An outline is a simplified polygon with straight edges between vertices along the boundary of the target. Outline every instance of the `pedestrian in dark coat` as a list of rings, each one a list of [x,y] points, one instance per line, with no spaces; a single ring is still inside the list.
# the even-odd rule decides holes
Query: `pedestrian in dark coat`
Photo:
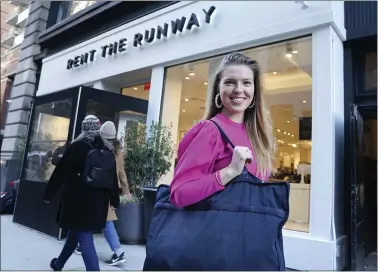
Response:
[[[114,170],[114,187],[111,189],[102,189],[90,187],[86,184],[82,174],[85,166],[87,154],[92,148],[88,143],[92,144],[94,148],[112,150],[112,145],[106,140],[100,137],[100,123],[98,118],[92,115],[88,115],[82,123],[82,132],[77,139],[70,144],[50,178],[45,193],[44,200],[47,202],[51,201],[61,188],[63,189],[62,201],[57,220],[60,227],[69,229],[68,236],[62,251],[59,257],[52,260],[50,264],[51,268],[55,271],[60,271],[74,251],[79,242],[83,258],[87,271],[99,271],[99,264],[93,241],[93,231],[105,228],[109,204],[115,208],[119,207],[119,189],[116,168]]]

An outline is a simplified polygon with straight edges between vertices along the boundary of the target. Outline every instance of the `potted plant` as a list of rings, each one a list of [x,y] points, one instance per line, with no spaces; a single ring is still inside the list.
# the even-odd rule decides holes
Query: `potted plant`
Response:
[[[115,224],[118,233],[121,240],[130,244],[136,244],[144,242],[146,229],[148,229],[154,203],[154,201],[145,201],[143,189],[150,188],[155,188],[160,178],[170,170],[174,149],[170,127],[165,126],[158,123],[152,123],[149,128],[143,123],[137,122],[133,122],[131,126],[126,129],[124,137],[125,170],[128,178],[130,192],[133,197],[132,201],[120,201],[124,203],[117,210],[117,215],[118,219]]]

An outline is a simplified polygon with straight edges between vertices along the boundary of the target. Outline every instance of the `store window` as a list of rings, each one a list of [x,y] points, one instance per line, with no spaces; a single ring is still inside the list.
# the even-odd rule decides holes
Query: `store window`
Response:
[[[46,29],[62,21],[72,15],[94,4],[97,1],[72,1],[68,0],[70,1],[51,1],[50,10],[49,15],[47,21]]]
[[[49,179],[55,167],[51,162],[52,156],[55,149],[62,146],[66,143],[68,135],[72,105],[72,99],[67,99],[65,100],[57,101],[36,106],[34,117],[31,124],[32,125],[29,145],[26,154],[25,180],[47,182]]]
[[[265,101],[273,122],[278,148],[274,162],[270,181],[287,181],[291,183],[290,206],[290,216],[285,228],[300,231],[308,232],[309,228],[310,192],[311,177],[312,123],[312,52],[311,37],[294,40],[242,51],[245,54],[258,61],[261,66],[264,90]],[[207,93],[210,88],[210,79],[217,68],[223,56],[221,56],[167,68],[166,73],[161,120],[165,124],[173,124],[172,134],[177,148],[178,144],[187,131],[194,125],[201,120],[204,114]],[[160,183],[169,183],[173,176],[173,166],[171,172],[160,181]]]
[[[365,90],[370,90],[376,88],[377,88],[377,52],[371,52],[365,55],[365,63],[364,80]]]
[[[96,1],[70,1],[72,2],[71,5],[69,15],[70,16],[96,3]]]
[[[139,113],[130,111],[122,111],[124,112],[120,112],[119,123],[120,131],[122,131],[122,133],[120,133],[120,136],[123,140],[124,133],[126,129],[131,127],[133,123],[137,122],[146,123],[146,115],[144,114]],[[122,88],[121,93],[122,95],[136,98],[148,101],[149,100],[150,88],[150,82],[145,82],[147,83],[126,87]]]

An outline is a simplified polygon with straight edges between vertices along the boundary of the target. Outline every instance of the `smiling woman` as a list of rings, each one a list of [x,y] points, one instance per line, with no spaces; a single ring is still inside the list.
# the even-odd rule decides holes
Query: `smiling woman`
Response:
[[[290,206],[290,217],[284,228],[305,232],[309,232],[310,190],[311,176],[312,94],[312,58],[311,37],[240,51],[259,63],[266,109],[272,120],[274,136],[276,140],[277,150],[272,165],[270,181],[289,181],[291,185]],[[205,116],[205,106],[211,81],[224,55],[167,68],[164,89],[164,99],[162,108],[161,119],[164,124],[173,124],[172,133],[176,148],[183,137],[183,131],[187,131]],[[227,104],[227,109],[237,111],[239,107],[249,107],[255,102],[255,87],[253,83],[253,75],[248,67],[230,66],[225,73],[218,87],[220,91],[216,98],[217,105]],[[239,85],[248,90],[236,95],[227,91],[235,85]],[[159,183],[169,184],[173,177],[173,166],[172,171],[162,179]],[[236,74],[241,77],[235,79]]]

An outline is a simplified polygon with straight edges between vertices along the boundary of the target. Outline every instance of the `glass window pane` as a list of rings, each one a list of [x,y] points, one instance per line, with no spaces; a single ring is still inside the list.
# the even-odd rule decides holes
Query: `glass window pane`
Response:
[[[69,128],[72,104],[72,99],[67,99],[50,103],[39,105],[36,107],[31,130],[30,141],[27,152],[27,157],[25,171],[25,176],[26,180],[47,182],[49,179],[55,167],[51,162],[53,151],[58,147],[64,145],[67,139]]]
[[[274,127],[274,134],[277,140],[278,149],[270,178],[271,181],[287,181],[291,183],[290,205],[291,209],[289,220],[284,228],[308,232],[309,224],[311,169],[312,88],[312,53],[311,38],[304,38],[296,40],[242,51],[242,52],[260,63],[263,81],[265,102],[271,116]],[[207,94],[210,84],[208,85],[223,56],[206,59],[168,68],[166,72],[162,111],[162,122],[166,125],[173,124],[172,135],[177,148],[178,144],[187,131],[194,125],[201,120],[204,114]],[[172,170],[159,182],[169,184],[173,177],[173,166]],[[175,165],[175,158],[171,164]]]
[[[118,134],[119,138],[123,138],[125,130],[131,126],[136,121],[144,123],[146,122],[146,115],[144,114],[139,113],[130,111],[121,111],[120,114],[118,125],[119,129],[119,133]],[[148,82],[143,84],[127,87],[122,88],[122,95],[136,98],[141,99],[148,101],[149,100],[150,88],[150,83]]]
[[[365,69],[364,80],[365,90],[374,89],[372,88],[377,88],[377,52],[372,52],[365,55]]]
[[[146,122],[146,115],[138,112],[134,112],[127,109],[127,102],[124,108],[118,108],[111,104],[106,103],[102,101],[92,100],[88,100],[86,111],[86,115],[91,114],[97,116],[102,124],[108,121],[114,122],[117,129],[117,138],[121,140],[121,143],[123,143],[123,138],[125,130],[131,123],[128,121],[138,121],[144,123]],[[148,100],[149,92],[148,90],[143,90],[143,85],[138,85],[125,88],[122,88],[122,95],[129,96],[141,99]]]
[[[70,15],[72,15],[90,6],[96,2],[97,1],[72,1],[72,3],[70,11]]]
[[[148,102],[149,98],[150,84],[148,81],[147,83],[133,86],[127,87],[122,88],[122,95],[127,96],[134,97],[140,99],[147,100]]]

